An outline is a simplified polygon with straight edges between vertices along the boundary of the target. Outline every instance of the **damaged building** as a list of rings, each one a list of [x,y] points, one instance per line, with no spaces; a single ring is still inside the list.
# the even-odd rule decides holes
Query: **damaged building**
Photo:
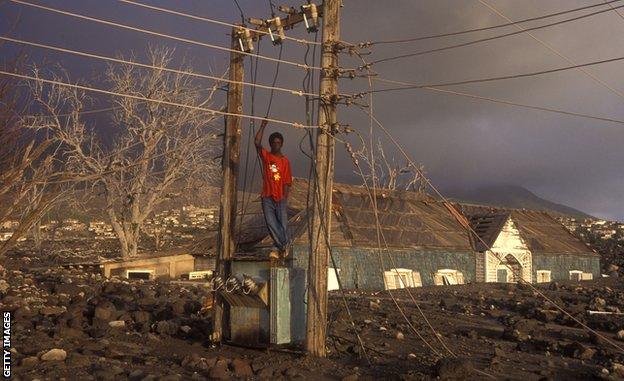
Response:
[[[478,236],[473,238],[476,255],[476,281],[481,282],[517,282],[520,278],[533,283],[567,280],[589,280],[600,276],[600,256],[567,230],[563,225],[546,212],[526,210],[512,210],[498,209],[479,206],[461,205],[460,207],[469,220],[472,228]]]
[[[332,225],[330,229],[332,255],[335,261],[335,268],[330,260],[328,272],[328,286],[330,290],[338,288],[337,271],[344,288],[373,290],[448,284],[456,284],[475,281],[475,262],[468,232],[444,204],[425,194],[402,191],[379,191],[376,200],[381,231],[377,236],[376,219],[369,194],[364,187],[341,184],[334,184]],[[289,198],[289,232],[293,244],[291,256],[292,267],[307,270],[309,249],[308,228],[309,205],[307,192],[308,184],[305,180],[295,179]],[[262,254],[270,250],[272,243],[256,196],[245,208],[245,212],[240,215],[243,219],[238,240],[241,251],[247,254],[253,253]]]

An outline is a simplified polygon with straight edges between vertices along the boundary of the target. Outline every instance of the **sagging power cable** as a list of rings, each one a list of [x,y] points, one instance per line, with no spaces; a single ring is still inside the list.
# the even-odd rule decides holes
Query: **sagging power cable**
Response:
[[[425,176],[413,160],[394,137],[383,125],[379,120],[366,109],[358,106],[360,110],[370,116],[389,139],[397,148],[405,158],[413,167],[418,172],[421,177],[434,192],[436,196],[446,204],[453,208],[458,215],[461,214],[451,203],[433,184],[429,178]],[[615,348],[624,353],[624,348],[610,339],[585,324],[547,296],[534,286],[531,282],[519,277],[519,283],[527,285],[530,289],[555,307],[556,309],[588,331],[594,334],[601,339]],[[467,228],[472,236],[482,244],[483,244],[487,251],[493,252],[491,247],[478,235],[469,224]],[[505,265],[512,269],[510,265]]]
[[[395,39],[371,41],[359,43],[358,46],[363,47],[369,47],[375,45],[388,44],[405,43],[454,36],[502,28],[514,25],[535,21],[541,20],[566,14],[580,11],[596,7],[600,7],[608,4],[613,10],[613,5],[611,4],[622,0],[606,0],[602,3],[594,4],[568,10],[548,14],[536,17],[528,18],[516,21],[492,26],[468,29],[459,31],[411,38]]]
[[[567,62],[572,65],[576,64],[574,61],[554,47],[543,40],[537,37],[527,29],[521,26],[516,24],[516,28],[521,32],[526,32],[530,37]],[[624,93],[616,89],[605,82],[584,68],[579,68],[578,70],[597,83],[619,97],[624,99]],[[512,23],[512,20],[495,7],[483,0],[478,0],[480,4],[481,4],[507,21]],[[614,7],[607,10],[607,11],[612,10],[616,12],[620,7]]]
[[[266,119],[262,117],[234,113],[202,107],[177,103],[163,100],[152,99],[136,95],[119,93],[107,90],[86,86],[68,83],[55,80],[44,79],[22,74],[3,71],[0,71],[0,75],[4,75],[27,80],[37,81],[49,84],[74,88],[87,91],[110,95],[135,99],[147,102],[156,103],[202,111],[214,114],[226,116],[234,116],[258,120]],[[317,126],[309,126],[298,123],[275,119],[266,118],[269,122],[291,126],[295,128],[317,128]]]
[[[179,70],[160,66],[156,66],[135,61],[131,61],[122,59],[74,50],[51,45],[32,42],[0,35],[0,40],[2,40],[13,43],[45,49],[90,58],[145,68],[164,71],[198,78],[216,80],[232,84],[238,84],[244,86],[256,87],[269,90],[275,90],[299,96],[313,96],[316,94],[304,93],[300,90],[272,86],[241,81],[237,81],[201,73],[185,70]],[[256,54],[251,56],[258,58]]]
[[[448,46],[410,53],[393,56],[372,61],[368,63],[369,67],[376,64],[425,55],[438,52],[469,46],[481,43],[495,40],[520,34],[531,31],[545,28],[563,24],[591,17],[604,13],[612,11],[612,9],[608,9],[602,10],[568,19],[551,23],[528,28],[523,28],[516,24],[512,24],[521,28],[520,30],[499,35],[465,42]],[[624,4],[613,8],[613,10],[617,9],[624,8]],[[361,71],[365,67],[360,67]]]
[[[620,124],[624,124],[624,120],[597,116],[588,114],[569,111],[547,107],[526,104],[493,97],[482,96],[470,93],[437,88],[433,87],[418,87],[421,85],[403,81],[390,80],[373,76],[373,80],[383,82],[408,86],[414,86],[415,89],[419,88],[430,91],[476,99],[494,103],[502,104],[541,111],[560,114],[564,115],[584,118]]]
[[[173,10],[128,0],[118,0],[120,2],[162,12],[176,15],[197,20],[225,26],[240,28],[264,35],[268,35],[271,33],[260,30],[213,19]],[[307,45],[316,44],[320,44],[320,43],[303,39],[286,36],[284,39]],[[242,22],[244,25],[246,21],[242,10],[238,4],[237,0],[234,0],[241,14]]]
[[[88,21],[116,27],[127,30],[138,32],[189,44],[230,52],[235,52],[243,55],[256,56],[255,54],[230,48],[198,41],[171,35],[150,30],[101,19],[45,6],[31,3],[20,0],[7,0],[14,3],[39,9],[76,18]],[[320,67],[305,66],[305,65],[295,62],[283,60],[282,63],[298,67],[305,70],[321,70]],[[275,62],[279,60],[266,56],[257,56],[262,59]]]
[[[370,90],[356,94],[354,97],[360,97],[367,94],[414,89],[433,87],[444,87],[469,84],[489,82],[503,80],[523,78],[548,74],[591,66],[620,61],[624,60],[624,56],[574,65],[545,70],[526,73],[515,74],[504,76],[490,77],[473,79],[451,82],[445,82],[416,85],[408,85],[400,87]],[[382,78],[377,78],[373,75],[373,80],[386,81]]]

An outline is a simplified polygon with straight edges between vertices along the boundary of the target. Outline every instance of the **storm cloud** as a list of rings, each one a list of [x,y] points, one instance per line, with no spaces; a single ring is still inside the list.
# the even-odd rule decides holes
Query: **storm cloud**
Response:
[[[624,125],[494,103],[420,89],[375,94],[373,112],[401,143],[414,159],[424,164],[433,181],[443,189],[505,183],[521,185],[552,201],[566,204],[596,216],[624,221],[624,206],[621,195],[624,188]],[[149,44],[176,47],[176,57],[186,58],[197,72],[223,73],[228,63],[228,53],[55,15],[4,1],[0,6],[2,33],[28,40],[106,55],[129,55],[133,51],[141,60]],[[517,35],[456,49],[374,65],[373,69],[383,78],[416,83],[437,83],[537,71],[571,65],[566,60],[523,32]],[[341,33],[344,40],[354,42],[413,37],[500,24],[507,22],[477,0],[376,1],[368,0],[344,0]],[[576,69],[534,77],[449,87],[445,89],[533,105],[615,119],[624,120],[624,61],[585,68],[607,86]],[[624,56],[624,18],[611,11],[596,16],[531,32],[576,64]],[[229,43],[229,28],[152,11],[113,1],[65,1],[39,3],[226,47]],[[64,65],[72,79],[102,86],[102,73],[106,63],[7,44],[0,48],[5,59],[25,48],[31,62]],[[601,1],[541,0],[483,0],[514,20],[522,19],[593,4]],[[371,60],[434,48],[514,31],[511,27],[459,36],[402,44],[373,46],[365,59]],[[150,4],[237,23],[241,17],[232,0],[197,1],[178,2],[154,1]],[[303,98],[275,92],[271,117],[303,122],[305,109]],[[286,146],[297,176],[307,176],[308,159],[299,149],[299,141],[306,138],[303,131],[274,127],[286,134]],[[366,136],[369,131],[369,118],[354,106],[340,106],[339,121],[348,124]],[[277,85],[301,90],[305,72],[299,68],[281,65]],[[340,143],[337,147],[336,177],[338,181],[357,182],[351,163]],[[271,15],[268,1],[238,0],[246,16],[267,18]],[[365,78],[340,80],[340,91],[350,93],[366,91],[370,86]],[[288,41],[283,48],[283,59],[302,62],[307,48]],[[270,84],[276,71],[275,63],[259,61],[257,82]],[[254,114],[264,114],[270,93],[259,89],[255,94]],[[276,57],[279,49],[263,38],[260,54]],[[350,68],[362,65],[356,56],[341,55],[341,67]],[[381,138],[387,152],[400,160],[400,155],[375,127],[375,139]],[[105,132],[108,119],[103,116],[93,116],[89,122]],[[315,39],[300,28],[287,34],[308,39]],[[556,21],[605,8],[601,7],[552,19]],[[251,113],[250,92],[246,88],[245,113]],[[250,78],[250,60],[246,60],[245,80]],[[374,81],[375,89],[390,86]],[[546,21],[524,24],[533,27]],[[250,125],[244,120],[245,136]],[[99,103],[106,104],[107,100],[96,98]],[[299,5],[293,1],[285,1],[289,5]]]

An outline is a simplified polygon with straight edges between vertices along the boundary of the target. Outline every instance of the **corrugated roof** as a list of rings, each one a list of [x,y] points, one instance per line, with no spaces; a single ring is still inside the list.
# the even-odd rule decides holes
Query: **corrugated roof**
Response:
[[[506,222],[510,214],[510,213],[494,213],[490,214],[469,216],[470,225],[480,239],[475,239],[474,243],[476,251],[485,251],[494,244],[499,234]]]
[[[436,201],[428,195],[405,191],[378,190],[376,199],[380,224],[382,228],[382,246],[386,240],[390,247],[409,248],[414,247],[471,250],[468,233],[441,202]],[[334,184],[331,238],[333,246],[342,246],[377,247],[377,233],[373,205],[365,187],[342,184]],[[308,182],[302,179],[295,179],[289,197],[289,228],[292,238],[298,243],[307,242]],[[242,247],[267,246],[271,245],[260,209],[260,202],[256,197],[246,210],[239,240]]]
[[[483,240],[490,246],[494,243],[507,218],[511,217],[519,231],[522,238],[534,254],[547,253],[589,255],[598,255],[582,241],[573,235],[558,221],[547,212],[521,209],[509,209],[484,206],[457,204],[460,210],[470,219],[472,227]],[[475,239],[475,248],[479,251],[485,250],[484,245]]]

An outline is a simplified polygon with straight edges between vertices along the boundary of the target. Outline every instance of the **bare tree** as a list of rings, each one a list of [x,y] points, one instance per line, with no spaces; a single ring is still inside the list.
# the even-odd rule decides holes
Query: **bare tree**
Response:
[[[18,110],[20,95],[16,81],[2,80],[0,86],[0,224],[9,220],[17,221],[17,226],[9,239],[0,245],[0,258],[4,257],[7,252],[15,246],[19,239],[23,237],[61,197],[64,192],[64,187],[51,181],[59,167],[56,162],[58,151],[53,149],[53,141],[44,137],[38,136],[28,127],[33,118],[26,118],[21,115],[29,110]],[[13,63],[11,69],[21,67],[22,58],[18,57]],[[25,119],[29,119],[28,123],[24,124]]]
[[[98,137],[94,130],[87,127],[80,117],[80,111],[86,99],[79,90],[54,86],[46,93],[42,84],[33,87],[34,98],[52,115],[58,115],[68,104],[73,111],[71,115],[63,119],[51,117],[45,127],[52,139],[63,147],[64,156],[68,167],[75,178],[89,184],[93,192],[104,197],[106,213],[119,241],[123,258],[137,255],[143,224],[160,204],[171,198],[180,197],[186,190],[205,185],[215,178],[217,167],[212,158],[215,154],[216,142],[215,115],[202,109],[210,103],[217,86],[213,86],[207,94],[194,84],[192,76],[161,70],[143,70],[129,65],[109,68],[106,74],[113,92],[154,100],[150,102],[128,97],[115,98],[113,110],[113,136],[107,141]],[[165,67],[171,63],[172,52],[164,49],[150,49],[149,55],[152,66]],[[183,104],[191,107],[178,107],[170,103]]]
[[[425,192],[426,186],[426,182],[422,175],[425,173],[424,165],[417,163],[415,167],[412,163],[399,164],[397,160],[393,157],[389,159],[386,154],[381,141],[379,139],[371,157],[366,144],[362,140],[362,149],[353,152],[355,158],[364,164],[363,169],[366,181],[373,181],[380,188],[395,190],[411,190],[421,192]]]

